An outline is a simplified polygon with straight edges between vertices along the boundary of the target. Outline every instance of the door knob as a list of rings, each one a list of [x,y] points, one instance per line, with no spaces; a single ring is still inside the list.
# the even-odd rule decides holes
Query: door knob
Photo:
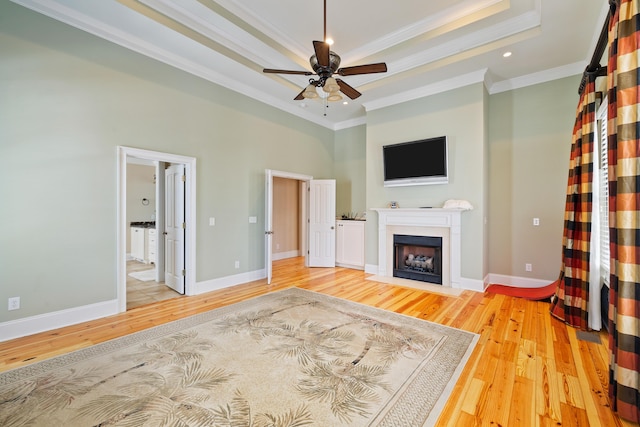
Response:
[[[168,233],[166,232],[161,233],[166,236]]]

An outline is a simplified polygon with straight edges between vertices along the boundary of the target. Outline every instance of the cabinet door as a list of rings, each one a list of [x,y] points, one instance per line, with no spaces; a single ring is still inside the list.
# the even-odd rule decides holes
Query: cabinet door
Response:
[[[143,228],[135,227],[130,228],[131,234],[131,257],[142,262],[145,258],[145,231]]]
[[[336,260],[342,265],[359,268],[364,268],[364,228],[365,223],[362,221],[338,221],[336,241],[337,241],[336,254]]]
[[[147,245],[146,256],[145,258],[147,262],[152,263],[156,263],[157,243],[157,238],[156,240],[157,233],[156,229],[147,229]]]

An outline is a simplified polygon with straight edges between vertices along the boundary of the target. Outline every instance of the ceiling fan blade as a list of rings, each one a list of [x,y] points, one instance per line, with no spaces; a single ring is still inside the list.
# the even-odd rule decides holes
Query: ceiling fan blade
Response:
[[[305,92],[306,88],[306,87],[293,99],[296,100],[303,100],[304,98],[303,93]]]
[[[315,74],[313,72],[307,71],[284,70],[274,69],[266,69],[267,68],[263,69],[264,74],[265,73],[289,74],[299,75],[303,75],[307,76]]]
[[[341,68],[337,70],[337,73],[342,76],[346,76],[362,74],[381,73],[387,72],[387,67],[385,63],[375,63],[371,64],[368,64]]]
[[[351,99],[355,99],[362,95],[361,94],[361,93],[345,82],[340,79],[336,79],[336,81],[340,87],[341,92],[343,93]]]
[[[322,67],[329,67],[330,63],[330,57],[329,53],[330,47],[328,43],[321,41],[313,41],[314,48],[316,57],[318,64]]]

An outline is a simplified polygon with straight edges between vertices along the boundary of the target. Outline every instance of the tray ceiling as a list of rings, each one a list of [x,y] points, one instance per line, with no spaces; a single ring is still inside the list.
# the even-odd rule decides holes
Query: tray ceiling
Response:
[[[309,76],[262,74],[262,68],[311,70],[308,59],[313,53],[312,41],[323,38],[323,0],[11,0],[16,3],[160,61],[326,127],[339,129],[365,122],[365,112],[474,83],[484,82],[489,92],[493,93],[581,73],[590,59],[606,15],[607,0],[397,0],[392,2],[377,0],[327,0],[327,34],[336,41],[331,49],[342,57],[342,67],[386,61],[388,73],[343,77],[345,81],[364,94],[355,100],[327,103],[323,99],[296,101],[292,100],[308,82]],[[502,57],[507,50],[513,54],[509,58]]]

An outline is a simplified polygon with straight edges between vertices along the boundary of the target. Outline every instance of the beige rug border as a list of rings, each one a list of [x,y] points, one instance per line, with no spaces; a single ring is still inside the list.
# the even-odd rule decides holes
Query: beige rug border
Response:
[[[414,288],[434,293],[450,296],[460,296],[463,291],[462,289],[453,288],[444,286],[431,284],[414,280],[392,277],[388,277],[376,275],[373,275],[365,278],[368,280],[389,284],[406,287]]]

